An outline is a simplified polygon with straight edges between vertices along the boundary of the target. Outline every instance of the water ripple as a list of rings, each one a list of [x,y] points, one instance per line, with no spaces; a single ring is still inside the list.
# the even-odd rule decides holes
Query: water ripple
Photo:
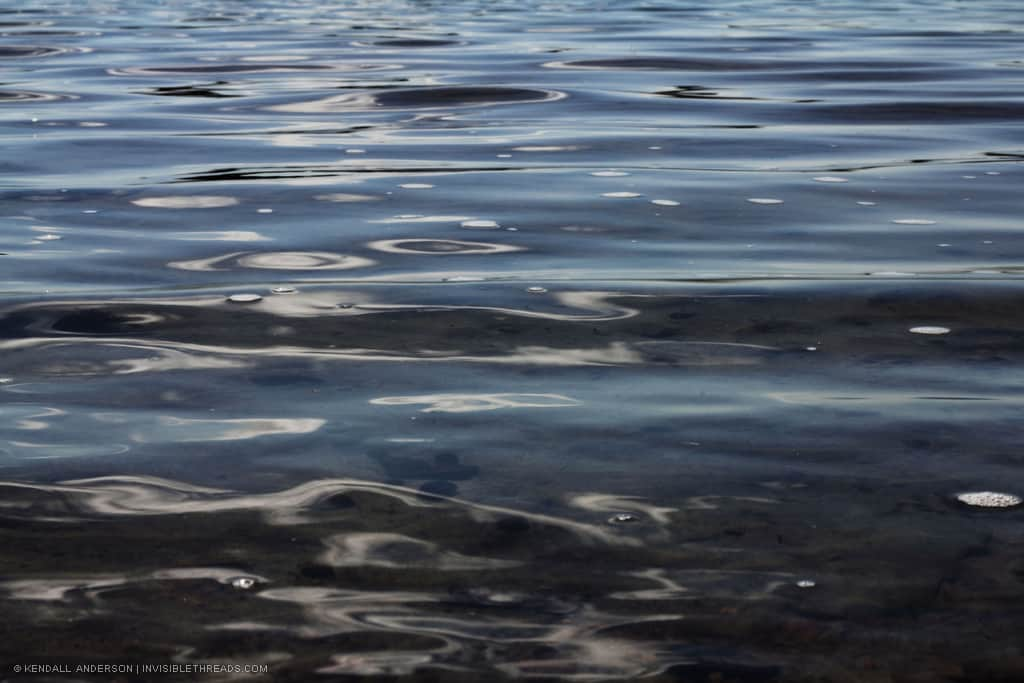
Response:
[[[323,252],[236,252],[219,256],[185,261],[176,261],[168,263],[169,267],[182,270],[212,272],[239,269],[260,269],[306,271],[331,270],[346,270],[366,267],[374,265],[375,261],[363,257]]]
[[[31,102],[35,103],[44,102],[52,102],[71,99],[71,96],[65,95],[27,91],[21,90],[18,91],[4,90],[0,92],[0,102],[4,103],[21,102]]]
[[[521,251],[525,248],[512,245],[456,240],[417,238],[413,239],[389,240],[379,240],[367,244],[368,248],[389,253],[402,254],[443,255],[466,255],[495,254]]]
[[[1011,646],[1020,636],[1020,416],[1024,330],[1020,315],[1024,236],[1020,223],[1021,13],[1009,0],[792,3],[728,0],[717,3],[362,0],[342,3],[40,2],[0,7],[3,140],[0,235],[5,288],[0,313],[0,599],[2,660],[265,664],[267,679],[360,678],[471,681],[524,679],[595,681],[1024,680]]]
[[[75,51],[71,48],[47,46],[4,45],[6,46],[0,46],[0,59],[12,59],[43,57],[48,57]]]
[[[435,412],[458,413],[488,411],[511,408],[546,408],[569,407],[580,405],[580,401],[557,394],[468,394],[447,393],[430,395],[382,397],[371,399],[370,404],[389,406],[416,405],[427,405],[420,411],[427,413]]]
[[[367,93],[348,94],[310,101],[271,106],[273,111],[308,113],[320,113],[373,110],[377,108],[407,110],[461,107],[473,107],[551,101],[567,97],[563,92],[527,88],[468,86],[455,87],[426,87],[411,89],[398,89]]]
[[[257,62],[231,63],[215,63],[210,63],[175,66],[171,65],[109,69],[108,73],[117,76],[136,76],[170,74],[205,74],[290,73],[308,71],[360,71],[393,68],[388,65],[361,64],[363,65],[347,64],[330,65],[301,62],[287,62],[278,64]]]

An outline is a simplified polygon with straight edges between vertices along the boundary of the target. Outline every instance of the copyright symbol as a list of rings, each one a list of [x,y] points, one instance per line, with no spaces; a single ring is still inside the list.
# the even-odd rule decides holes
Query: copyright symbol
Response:
[[[15,665],[13,668],[14,672],[20,672],[22,668],[21,665]]]

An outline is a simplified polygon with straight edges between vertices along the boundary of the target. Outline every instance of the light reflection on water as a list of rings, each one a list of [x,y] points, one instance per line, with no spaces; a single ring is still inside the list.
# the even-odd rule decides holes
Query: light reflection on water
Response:
[[[885,681],[1024,679],[1011,647],[1019,630],[1021,509],[964,504],[963,495],[1017,501],[1021,340],[1020,120],[1020,8],[1009,2],[788,3],[496,2],[159,3],[131,0],[83,5],[50,0],[0,8],[1,259],[6,272],[0,326],[0,613],[19,626],[0,643],[0,657],[87,656],[110,661],[266,661],[280,681],[327,675],[419,680]]]
[[[787,661],[827,647],[837,633],[819,618],[854,611],[857,619],[876,620],[896,594],[911,596],[929,589],[934,576],[890,574],[893,559],[878,563],[878,552],[907,546],[938,561],[973,533],[970,524],[944,522],[920,540],[921,529],[892,528],[869,548],[850,546],[840,563],[826,558],[841,546],[826,539],[840,530],[856,541],[868,532],[852,517],[818,518],[821,529],[794,524],[790,516],[811,513],[818,490],[774,486],[771,495],[698,497],[684,508],[655,507],[640,499],[591,494],[576,496],[558,515],[533,513],[424,494],[413,489],[357,480],[321,480],[266,494],[247,494],[149,477],[105,477],[52,484],[2,483],[5,519],[20,521],[23,535],[67,528],[61,548],[37,544],[20,555],[23,567],[37,567],[35,577],[0,581],[7,612],[23,615],[26,634],[44,633],[53,617],[84,625],[101,620],[112,606],[135,604],[152,614],[136,627],[153,646],[188,647],[198,662],[231,642],[236,656],[278,652],[276,675],[301,671],[310,657],[333,670],[409,674],[415,669],[483,671],[593,679],[650,676],[677,666],[680,675],[707,665],[773,680]],[[717,654],[689,637],[725,629],[749,633],[756,641],[744,653]],[[88,543],[89,571],[59,572],[45,566],[53,552],[85,552]],[[738,522],[791,540],[764,546],[733,532]],[[616,529],[599,520],[611,510],[634,510],[641,519]],[[869,648],[879,634],[865,624],[846,640],[857,651]],[[369,647],[348,651],[334,636],[373,634]],[[137,557],[130,572],[118,572],[125,542],[133,542]],[[865,498],[838,497],[833,506],[849,515]],[[87,519],[107,529],[102,538],[80,530]],[[976,628],[962,617],[955,624],[960,637]],[[205,610],[189,610],[190,596],[203,596]],[[670,633],[684,640],[668,648],[657,644]],[[252,594],[247,601],[231,594],[238,590]],[[489,654],[480,653],[477,643],[489,643]],[[258,644],[241,637],[259,633]],[[223,533],[243,526],[247,533]]]

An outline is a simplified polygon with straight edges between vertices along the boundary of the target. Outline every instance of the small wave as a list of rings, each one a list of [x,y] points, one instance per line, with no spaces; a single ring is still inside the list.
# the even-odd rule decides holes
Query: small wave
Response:
[[[501,244],[440,239],[402,239],[398,240],[384,240],[371,242],[367,246],[373,249],[390,253],[405,254],[445,255],[488,254],[504,253],[522,251],[522,247]]]
[[[0,46],[0,59],[21,58],[46,57],[66,53],[72,51],[68,48],[41,46],[21,46],[8,45],[4,46]]]
[[[484,106],[541,102],[557,100],[566,97],[564,92],[527,88],[490,86],[460,86],[456,87],[427,87],[387,90],[379,92],[341,95],[307,102],[292,103],[270,107],[275,111],[312,113],[342,111],[357,111],[381,108],[400,109],[422,109]]]
[[[50,102],[62,100],[71,99],[70,96],[28,91],[0,91],[0,102],[6,103],[21,102]]]
[[[375,46],[386,47],[417,48],[444,47],[458,45],[462,44],[461,41],[446,39],[408,38],[402,38],[400,39],[384,39],[375,41],[370,44]]]
[[[358,268],[374,265],[375,261],[361,257],[325,252],[309,252],[292,251],[288,252],[240,252],[203,259],[170,262],[169,267],[182,270],[213,272],[240,269],[264,269],[306,271],[311,270],[342,270]]]
[[[273,63],[248,62],[246,63],[213,63],[205,64],[140,67],[132,67],[116,69],[109,69],[107,73],[120,76],[133,76],[163,74],[207,74],[230,73],[270,73],[316,71],[348,71],[375,70],[388,67],[388,65],[358,64],[327,65],[302,62]]]

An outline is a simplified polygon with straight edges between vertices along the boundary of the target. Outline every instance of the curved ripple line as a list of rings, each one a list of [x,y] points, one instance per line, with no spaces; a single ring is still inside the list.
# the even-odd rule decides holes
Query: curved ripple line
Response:
[[[366,246],[372,249],[389,253],[402,254],[431,255],[473,255],[507,253],[525,251],[526,247],[492,243],[457,240],[421,238],[408,238],[410,239],[382,240],[370,242]]]
[[[338,95],[311,101],[297,102],[266,107],[272,111],[299,113],[324,113],[383,109],[406,110],[424,110],[459,107],[476,107],[545,102],[567,98],[567,93],[554,90],[492,86],[453,86],[443,87],[423,86],[425,87],[388,90],[377,93],[361,93]]]
[[[118,76],[143,76],[173,74],[214,74],[237,73],[286,73],[306,71],[374,71],[401,68],[397,64],[313,64],[304,62],[268,63],[249,61],[242,63],[210,63],[190,65],[176,65],[152,67],[131,67],[107,69],[108,74]]]
[[[30,102],[35,103],[50,102],[77,99],[75,96],[64,94],[59,94],[30,91],[11,91],[0,91],[0,103],[13,103]]]
[[[235,197],[206,195],[194,195],[190,196],[159,196],[143,197],[130,202],[137,206],[148,208],[175,209],[198,209],[231,207],[238,204],[239,200]]]
[[[278,492],[249,494],[202,486],[151,476],[108,476],[64,481],[54,484],[14,482],[0,482],[0,488],[11,488],[59,494],[82,513],[119,516],[130,515],[204,514],[236,510],[262,511],[268,515],[268,523],[286,525],[306,523],[302,511],[320,504],[325,500],[342,493],[364,491],[391,497],[408,506],[428,508],[440,504],[457,506],[479,521],[496,520],[510,515],[560,528],[571,533],[584,543],[598,543],[615,546],[636,546],[642,544],[639,538],[618,535],[608,528],[543,514],[437,496],[425,500],[421,491],[400,486],[355,479],[318,479]]]
[[[211,272],[232,270],[238,268],[308,271],[313,270],[343,270],[367,267],[375,265],[376,261],[363,257],[326,252],[310,252],[291,251],[287,252],[238,252],[202,259],[168,262],[168,267],[182,270]]]
[[[369,400],[369,404],[391,406],[414,405],[428,405],[420,411],[425,413],[438,412],[456,413],[489,411],[508,408],[549,408],[572,407],[581,405],[580,401],[559,394],[501,393],[490,394],[484,393],[447,393],[407,396],[381,397]]]

